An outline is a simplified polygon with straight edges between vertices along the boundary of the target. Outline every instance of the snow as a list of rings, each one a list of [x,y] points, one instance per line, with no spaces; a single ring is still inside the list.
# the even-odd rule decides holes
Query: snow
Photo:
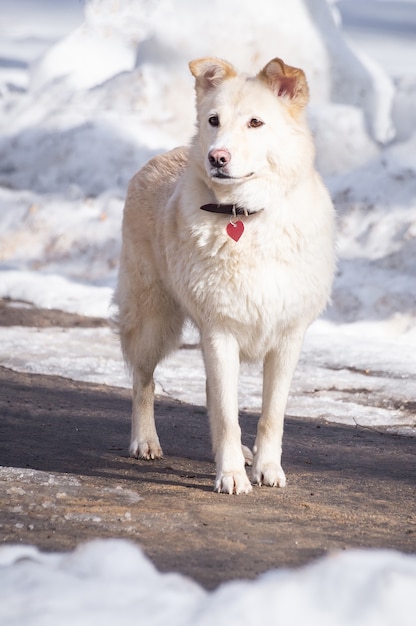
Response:
[[[254,581],[234,581],[221,585],[215,592],[207,592],[190,580],[179,575],[159,573],[138,547],[123,540],[96,540],[79,546],[74,552],[66,554],[44,554],[30,546],[5,546],[0,549],[0,621],[5,626],[24,623],[28,626],[71,625],[88,626],[117,624],[121,626],[143,616],[149,626],[168,624],[172,626],[203,626],[214,623],[220,626],[242,626],[258,622],[264,625],[297,625],[378,626],[391,625],[410,626],[414,623],[416,571],[416,557],[388,551],[352,551],[332,555],[298,570],[270,571]]]
[[[365,426],[415,436],[414,392],[416,381],[416,4],[413,0],[284,1],[212,0],[208,3],[137,0],[61,0],[2,0],[0,27],[0,297],[91,316],[109,316],[117,272],[123,202],[129,177],[152,155],[188,141],[194,127],[193,86],[186,62],[206,54],[225,57],[243,70],[257,70],[275,55],[306,70],[311,89],[310,121],[317,147],[317,165],[330,190],[338,210],[339,266],[330,309],[309,329],[286,413]],[[31,547],[0,548],[0,595],[1,624],[121,623],[143,613],[149,623],[189,624],[253,622],[296,624],[335,624],[409,624],[414,613],[415,559],[391,552],[367,551],[334,555],[300,570],[271,572],[253,582],[231,582],[210,595],[185,578],[157,573],[136,546],[112,541],[82,545],[72,554],[43,555]],[[17,370],[59,375],[111,385],[130,386],[130,381],[122,363],[116,335],[110,328],[40,329],[3,326],[0,330],[0,364]],[[195,404],[205,404],[204,374],[196,330],[187,327],[182,348],[157,368],[157,392]],[[239,403],[243,409],[258,410],[261,402],[261,369],[256,366],[242,368]]]

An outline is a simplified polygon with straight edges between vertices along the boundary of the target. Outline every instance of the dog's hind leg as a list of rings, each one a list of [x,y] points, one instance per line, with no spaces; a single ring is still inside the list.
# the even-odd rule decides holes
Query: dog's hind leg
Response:
[[[154,414],[154,386],[153,374],[158,363],[166,356],[176,348],[179,342],[184,319],[181,312],[174,302],[165,296],[156,299],[157,286],[152,291],[152,307],[139,306],[135,301],[136,309],[125,314],[120,306],[120,338],[124,359],[131,369],[133,376],[132,410],[131,423],[131,435],[129,451],[131,456],[149,460],[159,458],[163,455],[156,429]],[[143,292],[139,301],[149,303],[149,299],[144,298]]]
[[[143,368],[138,367],[133,373],[133,390],[132,401],[131,434],[129,452],[132,457],[150,460],[161,458],[163,454],[156,429],[154,414],[154,387],[153,372],[147,371]]]
[[[252,479],[254,483],[279,487],[285,487],[286,479],[281,463],[284,416],[290,386],[303,341],[304,332],[296,330],[286,334],[281,343],[278,347],[268,352],[264,360],[263,381],[263,391],[262,414],[258,424],[256,441],[253,449],[254,455],[252,471]]]

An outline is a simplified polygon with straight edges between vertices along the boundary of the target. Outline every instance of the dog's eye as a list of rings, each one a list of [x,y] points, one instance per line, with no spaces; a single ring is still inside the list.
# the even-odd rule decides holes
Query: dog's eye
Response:
[[[263,125],[264,123],[263,121],[258,118],[253,118],[249,121],[248,126],[250,128],[257,128]]]
[[[215,127],[219,126],[219,118],[217,115],[213,115],[209,117],[208,121],[211,126]]]

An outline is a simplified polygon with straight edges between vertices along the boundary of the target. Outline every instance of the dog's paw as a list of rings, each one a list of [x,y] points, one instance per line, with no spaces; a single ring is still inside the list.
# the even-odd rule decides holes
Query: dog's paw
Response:
[[[227,472],[221,473],[217,476],[214,490],[219,493],[234,494],[246,494],[252,492],[252,486],[244,469],[243,471]]]
[[[262,464],[255,463],[252,470],[252,478],[253,482],[259,485],[264,485],[274,487],[285,487],[286,483],[286,477],[284,472],[279,463],[271,462]]]
[[[158,439],[154,439],[146,441],[140,440],[135,440],[131,442],[129,450],[130,456],[134,458],[138,458],[146,460],[152,460],[159,459],[163,457],[163,453]]]

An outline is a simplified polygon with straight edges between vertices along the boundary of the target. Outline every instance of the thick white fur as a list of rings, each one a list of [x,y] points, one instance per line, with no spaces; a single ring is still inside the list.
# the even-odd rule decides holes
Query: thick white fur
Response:
[[[284,413],[291,381],[306,329],[324,308],[329,298],[334,269],[334,211],[328,194],[314,168],[314,149],[303,111],[309,95],[303,72],[274,59],[255,78],[237,74],[232,65],[215,58],[195,60],[189,65],[196,80],[198,127],[191,146],[154,158],[134,176],[129,186],[123,221],[123,242],[116,300],[119,307],[119,328],[123,354],[133,373],[133,403],[130,454],[148,460],[163,456],[153,416],[154,387],[153,373],[157,363],[178,345],[184,320],[190,317],[200,330],[207,380],[207,401],[216,465],[215,490],[227,493],[248,493],[253,488],[244,468],[250,454],[241,446],[237,391],[240,360],[264,362],[263,404],[253,453],[252,482],[265,485],[285,486],[281,457]],[[237,243],[225,233],[229,217],[200,210],[201,204],[210,203],[233,203],[259,213],[241,218],[246,229]],[[224,171],[230,178],[218,180],[207,156],[215,149],[227,150],[231,158]],[[216,127],[207,121],[215,114],[220,122]],[[250,124],[252,119],[261,120],[262,126]]]

